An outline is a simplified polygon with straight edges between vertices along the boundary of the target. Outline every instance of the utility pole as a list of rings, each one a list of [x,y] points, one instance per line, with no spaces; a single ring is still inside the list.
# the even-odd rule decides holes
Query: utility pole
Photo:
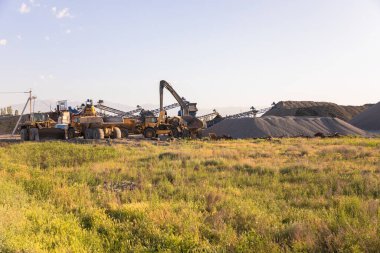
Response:
[[[30,111],[30,115],[29,118],[31,122],[33,118],[32,113],[32,91],[30,88],[29,93],[29,104],[30,102],[29,107]]]
[[[32,96],[31,98],[32,91],[30,90],[29,92],[25,92],[25,93],[29,93],[29,98],[28,98],[17,122],[12,132],[12,136],[14,135],[22,118],[23,115],[28,104],[29,102],[30,108],[30,116],[29,118],[31,122],[32,120]]]
[[[29,91],[25,92],[0,92],[0,94],[29,94],[29,96],[22,111],[14,129],[13,130],[12,135],[14,135],[22,118],[23,115],[28,104],[29,102],[30,116],[29,118],[31,122],[32,120],[32,98],[33,100],[32,94],[32,90],[30,89]]]

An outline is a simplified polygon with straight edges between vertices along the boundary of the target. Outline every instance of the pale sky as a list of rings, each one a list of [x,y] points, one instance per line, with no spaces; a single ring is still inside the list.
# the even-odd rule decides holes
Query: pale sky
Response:
[[[158,104],[158,84],[161,79],[167,80],[182,96],[204,108],[235,106],[269,106],[273,101],[288,100],[305,100],[324,101],[355,105],[380,101],[380,0],[320,0],[316,1],[298,0],[257,1],[229,0],[134,0],[81,1],[75,0],[62,1],[50,0],[0,0],[0,91],[24,91],[32,88],[38,99],[65,99],[79,101],[89,98],[106,100],[128,105],[147,104]],[[23,103],[25,95],[0,95],[0,105]],[[166,104],[174,101],[167,96]]]

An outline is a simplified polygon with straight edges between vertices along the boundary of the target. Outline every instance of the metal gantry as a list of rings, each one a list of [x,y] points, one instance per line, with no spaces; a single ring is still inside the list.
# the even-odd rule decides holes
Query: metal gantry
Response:
[[[180,107],[180,104],[178,103],[173,103],[175,104],[168,105],[163,107],[163,110],[166,110],[164,111]],[[158,115],[160,111],[160,108],[156,108],[158,109],[150,110],[154,115]]]
[[[143,109],[142,107],[138,105],[136,109],[132,110],[127,112],[123,111],[110,107],[98,102],[94,107],[100,110],[112,113],[120,117],[131,116],[142,111]],[[168,110],[180,107],[179,103],[173,103],[175,104],[168,105],[163,107],[164,110]],[[155,115],[158,115],[160,111],[160,108],[156,108],[158,109],[148,110],[151,112]]]
[[[112,113],[120,117],[131,116],[144,110],[141,106],[138,105],[136,109],[127,112],[123,111],[107,106],[105,106],[102,101],[101,104],[100,101],[95,105],[95,108]],[[238,113],[239,114],[228,115],[224,118],[229,119],[231,119],[249,117],[255,117],[259,114],[263,114],[270,110],[274,106],[257,110],[252,106],[249,111]],[[207,121],[210,120],[216,116],[220,114],[214,109],[213,112],[208,114],[197,117],[199,119],[203,121]],[[180,103],[174,103],[163,107],[163,110],[169,110],[180,107]],[[147,110],[151,112],[155,115],[158,115],[160,111],[160,108],[156,108],[158,109],[149,110]]]
[[[224,118],[231,119],[241,118],[248,117],[256,117],[256,115],[261,114],[263,114],[270,110],[272,107],[265,108],[258,110],[257,110],[252,106],[249,111],[244,112],[232,115],[229,115]]]
[[[208,114],[203,115],[198,117],[197,118],[203,121],[207,121],[211,120],[220,114],[215,110],[217,109],[213,109],[213,112]]]

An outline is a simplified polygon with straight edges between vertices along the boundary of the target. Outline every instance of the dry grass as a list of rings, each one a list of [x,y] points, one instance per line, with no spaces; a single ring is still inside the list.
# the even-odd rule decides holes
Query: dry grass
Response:
[[[377,252],[380,247],[380,139],[343,138],[333,139],[300,139],[227,141],[209,142],[195,141],[174,143],[168,146],[159,146],[144,142],[136,146],[115,146],[111,147],[60,143],[27,143],[0,147],[0,252],[117,252],[140,251],[184,251],[275,252],[300,251],[323,252],[327,251],[360,252]]]

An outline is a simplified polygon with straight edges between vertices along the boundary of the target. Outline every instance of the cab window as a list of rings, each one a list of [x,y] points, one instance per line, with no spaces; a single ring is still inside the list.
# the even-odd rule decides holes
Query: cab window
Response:
[[[151,118],[146,118],[146,121],[149,123],[156,123],[157,122],[157,118],[153,117]]]

